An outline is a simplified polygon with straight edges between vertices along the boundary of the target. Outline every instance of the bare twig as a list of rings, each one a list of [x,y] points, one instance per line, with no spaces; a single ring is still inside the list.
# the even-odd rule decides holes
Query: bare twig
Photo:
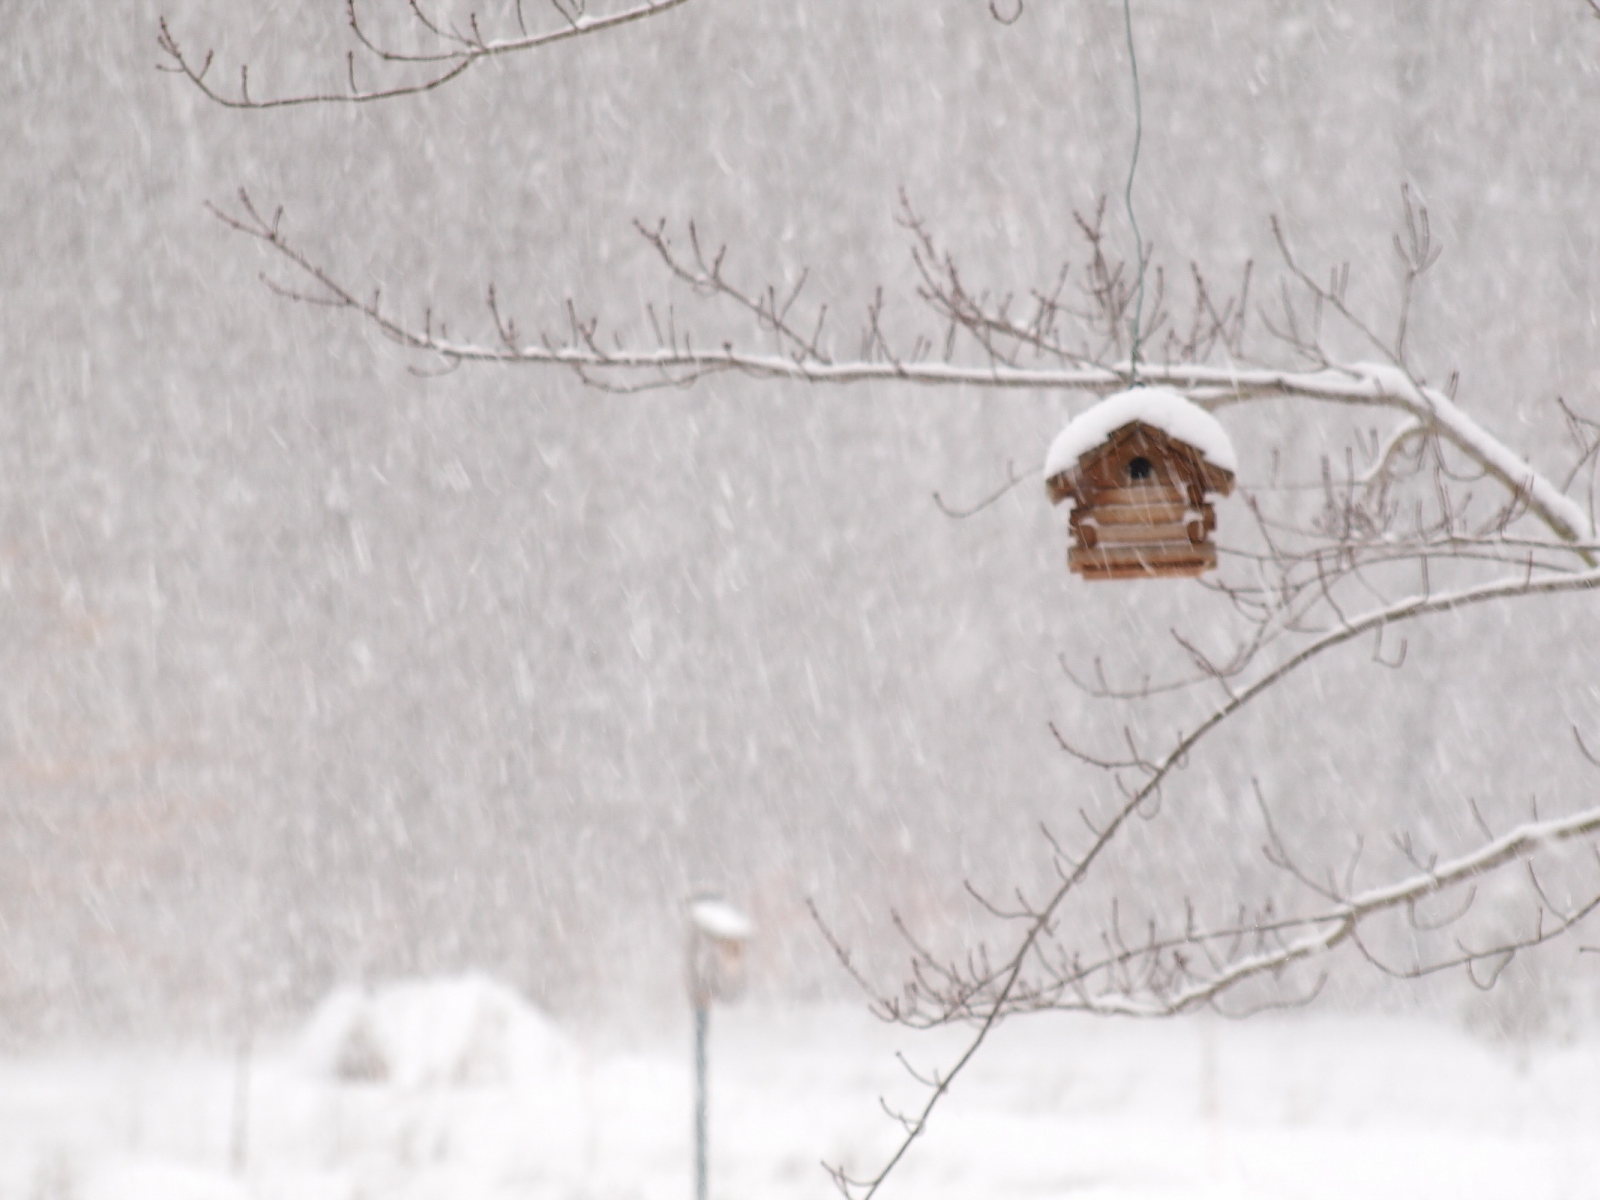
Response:
[[[939,492],[932,493],[934,502],[946,516],[955,519],[966,519],[992,506],[1023,482],[1038,474],[1042,469],[1042,463],[1020,474],[1015,471],[1014,464],[1007,462],[1007,481],[987,496],[965,508],[953,508],[946,503]]]

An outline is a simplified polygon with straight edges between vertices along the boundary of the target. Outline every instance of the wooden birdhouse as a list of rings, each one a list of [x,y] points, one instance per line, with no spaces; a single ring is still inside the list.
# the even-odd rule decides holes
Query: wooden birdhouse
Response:
[[[1217,566],[1217,550],[1211,538],[1216,516],[1208,498],[1231,493],[1237,461],[1230,441],[1218,420],[1173,389],[1145,386],[1105,398],[1070,422],[1051,446],[1044,470],[1051,503],[1073,502],[1068,522],[1074,539],[1068,555],[1069,569],[1089,581],[1196,576]]]

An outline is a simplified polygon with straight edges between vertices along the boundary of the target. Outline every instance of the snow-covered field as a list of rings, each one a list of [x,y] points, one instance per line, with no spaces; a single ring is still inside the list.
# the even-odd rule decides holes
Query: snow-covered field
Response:
[[[564,1035],[486,981],[459,980],[429,988],[413,985],[369,1003],[349,994],[331,1000],[301,1035],[257,1047],[250,1076],[246,1167],[233,1170],[236,1075],[232,1058],[123,1048],[0,1060],[0,1200],[421,1200],[688,1198],[691,1194],[689,1035],[671,1043],[605,1051]],[[1298,1016],[1144,1024],[1039,1018],[1007,1026],[973,1067],[883,1195],[908,1199],[1066,1197],[1124,1200],[1243,1198],[1578,1200],[1600,1197],[1600,1041],[1511,1052],[1421,1020]],[[878,1107],[879,1094],[908,1099],[912,1093],[892,1051],[901,1047],[920,1068],[943,1062],[955,1041],[888,1031],[852,1007],[770,1010],[754,1006],[717,1011],[712,1046],[712,1196],[721,1200],[783,1200],[834,1195],[818,1160],[870,1167],[890,1147],[894,1128]]]

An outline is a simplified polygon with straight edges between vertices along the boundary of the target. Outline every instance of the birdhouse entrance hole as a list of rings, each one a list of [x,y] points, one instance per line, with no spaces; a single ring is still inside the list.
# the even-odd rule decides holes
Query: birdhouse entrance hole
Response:
[[[1196,576],[1217,566],[1217,549],[1210,539],[1217,520],[1208,496],[1229,494],[1233,484],[1234,451],[1223,428],[1212,416],[1172,389],[1142,388],[1110,397],[1074,419],[1055,441],[1046,460],[1046,484],[1053,503],[1073,502],[1068,523],[1074,539],[1067,558],[1070,570],[1088,580]]]

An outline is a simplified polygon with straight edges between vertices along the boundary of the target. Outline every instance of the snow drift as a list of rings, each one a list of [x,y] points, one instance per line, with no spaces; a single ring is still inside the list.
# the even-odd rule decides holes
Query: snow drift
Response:
[[[355,1082],[385,1083],[408,1088],[504,1084],[535,1079],[563,1067],[571,1051],[552,1023],[510,988],[480,975],[454,978],[399,982],[371,991],[351,986],[337,988],[316,1008],[301,1037],[298,1057],[303,1068],[318,1078]]]

